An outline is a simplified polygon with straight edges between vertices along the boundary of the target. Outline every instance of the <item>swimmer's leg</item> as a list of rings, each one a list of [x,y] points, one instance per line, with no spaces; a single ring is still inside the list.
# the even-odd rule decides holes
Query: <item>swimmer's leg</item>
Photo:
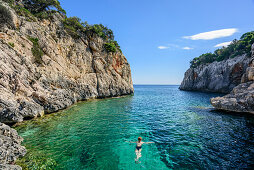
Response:
[[[142,155],[141,154],[142,149],[136,150],[138,149],[135,150],[136,156],[135,162],[137,163],[141,163],[139,161],[139,157],[140,159]]]

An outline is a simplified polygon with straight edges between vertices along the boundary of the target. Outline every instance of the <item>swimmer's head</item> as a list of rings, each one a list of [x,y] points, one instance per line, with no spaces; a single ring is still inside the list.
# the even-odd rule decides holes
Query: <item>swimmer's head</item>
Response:
[[[142,139],[142,137],[138,137],[138,141],[141,141]]]

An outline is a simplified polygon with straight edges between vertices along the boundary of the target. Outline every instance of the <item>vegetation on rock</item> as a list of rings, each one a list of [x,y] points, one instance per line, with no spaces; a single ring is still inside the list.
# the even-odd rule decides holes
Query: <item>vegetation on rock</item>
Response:
[[[105,43],[105,45],[104,45],[107,52],[114,52],[112,53],[116,52],[116,47],[114,43],[110,42],[109,43]]]
[[[29,37],[29,39],[33,44],[33,46],[31,50],[32,50],[32,53],[35,58],[35,63],[40,64],[42,64],[42,57],[44,54],[44,53],[41,48],[38,42],[39,41],[38,38],[35,38]]]
[[[36,151],[32,150],[34,149],[29,149],[31,150],[22,158],[17,160],[16,164],[20,165],[21,166],[23,170],[36,169],[46,169],[53,170],[57,164],[56,161],[50,158],[46,157],[47,156],[43,153]]]
[[[15,43],[10,42],[8,43],[13,49],[15,45],[13,44]]]
[[[25,8],[21,6],[17,6],[19,5],[13,7],[18,15],[21,16],[23,16],[33,21],[35,20],[35,18],[33,14],[28,10]]]
[[[76,39],[81,37],[81,34],[85,32],[85,27],[82,25],[81,20],[80,18],[76,17],[72,17],[68,18],[66,17],[63,21],[63,23],[64,27],[68,34],[70,34],[73,38],[77,38]]]
[[[67,18],[67,16],[63,21],[64,27],[68,34],[70,34],[73,38],[77,39],[81,37],[85,34],[86,35],[91,35],[95,34],[105,40],[106,42],[104,46],[107,52],[116,52],[117,50],[122,53],[122,52],[118,43],[114,39],[114,35],[112,30],[101,24],[98,24],[90,25],[86,22],[81,22],[81,19],[77,17],[71,17]]]
[[[87,33],[92,33],[96,34],[105,40],[113,41],[114,40],[114,36],[113,31],[105,26],[104,26],[101,24],[97,24],[91,25],[87,24],[87,22],[84,23],[86,30]]]
[[[113,52],[113,53],[117,51],[118,50],[121,52],[120,46],[118,45],[117,41],[115,41],[111,40],[111,41],[107,43],[106,42],[104,46],[107,52]]]
[[[31,13],[36,14],[48,11],[56,10],[61,13],[66,14],[66,11],[63,9],[62,8],[59,1],[57,0],[23,0],[24,6],[27,10],[28,9]]]
[[[65,15],[66,14],[65,9],[64,11],[60,5],[60,2],[57,0],[24,0],[21,2],[20,2],[16,0],[2,0],[8,3],[14,9],[18,15],[26,17],[28,20],[35,21],[35,18],[46,19],[50,17],[53,13],[58,12]]]
[[[221,61],[241,55],[246,54],[249,56],[251,55],[251,47],[254,42],[254,31],[250,32],[248,32],[242,35],[240,39],[241,40],[233,40],[229,46],[227,47],[223,47],[220,49],[215,50],[214,53],[207,53],[203,54],[200,56],[193,59],[190,63],[191,67],[194,68],[200,65],[214,62],[215,61]]]

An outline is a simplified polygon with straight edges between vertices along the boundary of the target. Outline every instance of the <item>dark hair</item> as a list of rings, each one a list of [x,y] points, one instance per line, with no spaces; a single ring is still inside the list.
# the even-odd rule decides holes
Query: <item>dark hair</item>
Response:
[[[141,141],[142,139],[142,137],[138,137],[138,140]]]

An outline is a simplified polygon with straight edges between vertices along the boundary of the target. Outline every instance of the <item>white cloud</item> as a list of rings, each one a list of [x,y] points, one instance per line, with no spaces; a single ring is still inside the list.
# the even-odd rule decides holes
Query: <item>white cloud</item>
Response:
[[[187,50],[191,50],[195,48],[187,47],[183,47],[182,49]]]
[[[164,46],[159,46],[158,48],[162,50],[163,49],[168,49],[170,47]]]
[[[218,38],[227,37],[232,35],[238,31],[239,30],[235,28],[232,28],[228,29],[224,29],[218,30],[207,32],[200,33],[195,35],[189,36],[184,36],[183,38],[187,39],[196,40],[210,40]]]
[[[214,47],[224,47],[222,46],[226,47],[231,44],[232,41],[228,41],[230,42],[226,42],[215,45]]]

